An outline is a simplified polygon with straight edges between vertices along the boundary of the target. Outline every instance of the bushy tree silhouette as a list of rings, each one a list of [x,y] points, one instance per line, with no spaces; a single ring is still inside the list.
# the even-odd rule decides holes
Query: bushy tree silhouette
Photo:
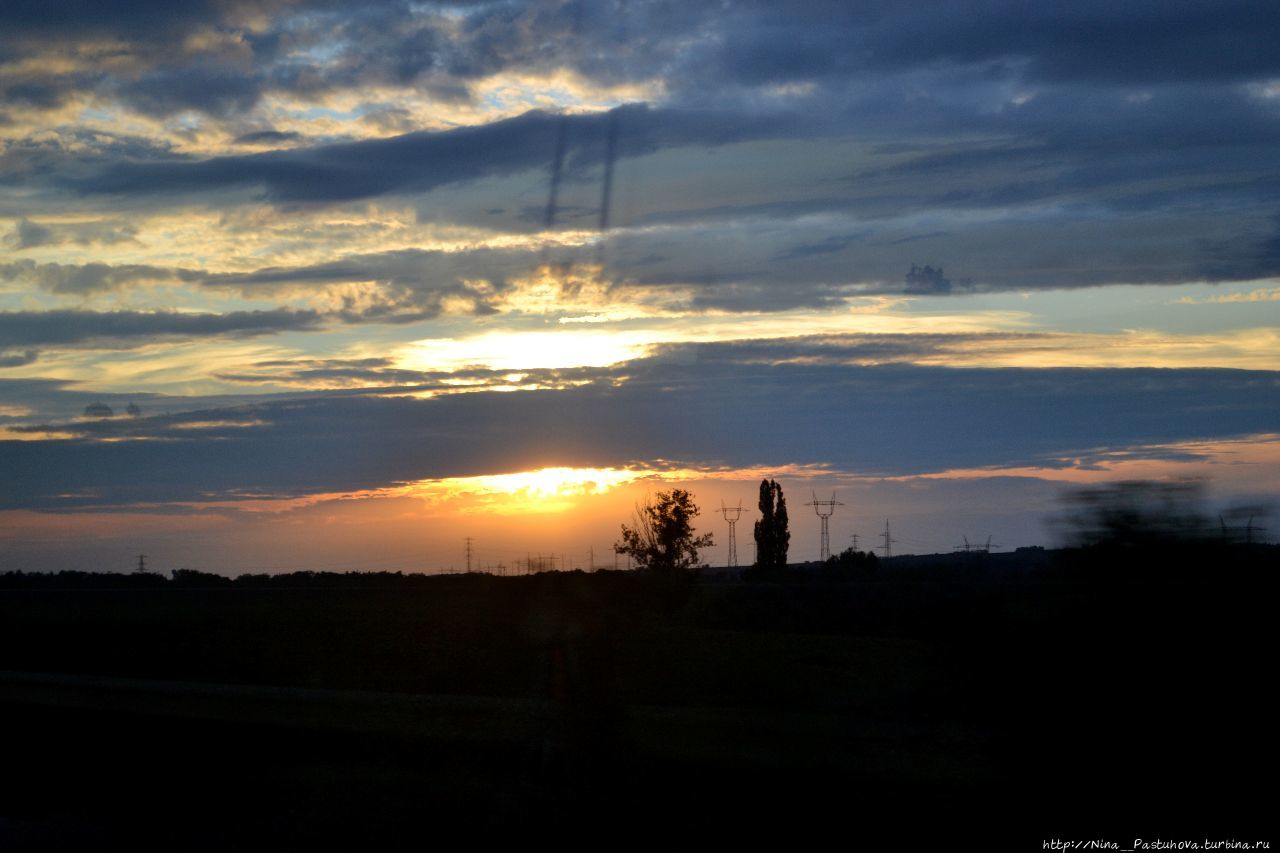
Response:
[[[756,567],[760,569],[780,571],[786,569],[790,535],[788,527],[788,518],[785,500],[781,486],[773,480],[765,479],[760,483],[759,504],[761,518],[755,522],[754,531],[756,546]]]
[[[638,567],[660,572],[676,572],[686,570],[698,564],[698,549],[714,545],[712,534],[694,537],[692,521],[700,512],[690,492],[680,489],[674,489],[669,492],[660,492],[636,508],[632,526],[622,524],[622,538],[615,546],[616,553],[629,555]]]
[[[879,562],[875,554],[871,552],[861,552],[851,548],[847,548],[839,554],[830,556],[822,568],[824,577],[830,580],[846,580],[855,578],[872,577],[878,572]]]

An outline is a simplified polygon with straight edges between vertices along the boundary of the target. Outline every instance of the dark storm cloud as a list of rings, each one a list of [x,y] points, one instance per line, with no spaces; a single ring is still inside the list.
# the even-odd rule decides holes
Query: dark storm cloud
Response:
[[[1080,81],[1118,83],[1255,79],[1274,70],[1276,61],[1269,34],[1280,26],[1280,14],[1273,4],[1251,0],[1240,2],[1133,2],[1119,5],[1099,0],[1047,5],[1008,0],[965,0],[919,4],[880,2],[854,4],[815,0],[811,2],[742,4],[728,14],[729,21],[698,63],[710,76],[749,83],[780,83],[848,76],[857,72],[877,71],[883,74],[927,65],[988,66],[994,74],[1009,66],[1020,66],[1029,79],[1049,82]]]
[[[372,282],[378,285],[372,319],[435,315],[447,296],[471,302],[476,311],[500,309],[512,282],[548,263],[604,262],[603,277],[611,283],[611,297],[618,301],[655,297],[668,306],[689,310],[753,311],[835,307],[851,296],[907,293],[925,295],[1046,287],[1085,287],[1109,282],[1168,283],[1202,279],[1227,280],[1266,274],[1280,259],[1271,249],[1277,230],[1273,216],[1219,211],[1207,222],[1187,222],[1168,210],[1117,221],[1096,218],[1089,210],[1034,211],[1002,215],[997,227],[987,218],[960,217],[948,231],[921,231],[913,217],[866,222],[861,233],[847,230],[861,221],[849,215],[789,221],[763,217],[684,224],[680,229],[618,229],[595,250],[473,249],[455,252],[412,250],[347,255],[317,264],[272,267],[236,274],[202,274],[206,286],[233,289],[250,298],[290,288],[321,288],[340,283]]]
[[[38,264],[30,260],[22,260],[0,265],[0,280],[30,282],[42,289],[53,293],[82,295],[96,292],[116,290],[136,284],[149,282],[195,281],[201,274],[194,271],[134,264],[112,265],[97,262],[85,264]],[[44,233],[36,236],[47,238],[45,242],[60,242],[55,238],[58,232],[53,229],[43,229]],[[21,240],[22,232],[20,224],[17,234]]]
[[[747,343],[725,352],[709,344],[627,364],[625,382],[605,370],[599,383],[557,391],[481,392],[422,399],[391,395],[327,395],[150,417],[52,425],[80,435],[79,439],[0,442],[0,464],[8,473],[0,488],[0,506],[42,508],[157,500],[187,500],[240,494],[292,495],[385,486],[409,480],[501,472],[553,465],[608,466],[662,459],[735,466],[819,463],[871,475],[905,475],[963,467],[1046,464],[1175,441],[1280,431],[1280,374],[1260,370],[951,369],[895,365],[870,366],[779,360],[787,348],[774,342],[759,349]],[[822,344],[802,341],[800,354]],[[102,438],[165,439],[102,442]]]
[[[1030,77],[1043,80],[1081,80],[1115,82],[1154,82],[1174,80],[1235,80],[1255,78],[1275,69],[1275,54],[1268,48],[1266,32],[1280,26],[1280,12],[1272,3],[1243,1],[1170,3],[1147,0],[1119,4],[1095,0],[1047,7],[1007,0],[996,3],[944,3],[927,15],[912,14],[900,5],[869,35],[876,47],[871,62],[912,63],[943,57],[958,62],[976,62],[1010,56],[1028,58]]]
[[[867,80],[908,78],[922,70],[971,71],[993,81],[1015,78],[1043,85],[1080,84],[1099,86],[1227,83],[1268,78],[1277,68],[1271,35],[1280,27],[1280,11],[1263,1],[1107,4],[1098,0],[1053,5],[1007,0],[962,0],[917,4],[815,0],[788,3],[638,2],[610,4],[554,1],[433,5],[404,2],[184,3],[33,4],[23,1],[0,10],[0,40],[31,51],[50,42],[113,36],[160,74],[179,74],[209,58],[197,42],[189,48],[183,36],[212,32],[239,34],[253,50],[254,66],[246,69],[241,55],[207,71],[225,74],[221,87],[238,92],[263,85],[284,92],[315,94],[374,85],[410,85],[465,97],[469,81],[504,72],[547,73],[564,67],[604,84],[662,79],[677,101],[734,97],[734,91],[789,84],[816,84],[830,88],[865,86]],[[176,79],[174,89],[192,94],[155,103],[154,107],[227,107],[226,98],[208,98]]]
[[[506,290],[508,276],[532,272],[540,260],[534,251],[480,249],[457,252],[402,250],[346,256],[326,263],[291,267],[270,267],[244,273],[206,275],[201,279],[208,288],[232,289],[251,298],[285,288],[322,289],[327,285],[376,282],[378,292],[363,294],[361,298],[339,295],[340,304],[333,316],[348,322],[407,322],[435,317],[443,312],[445,300],[468,303],[473,314],[482,315],[497,313],[493,301]]]
[[[501,391],[555,389],[593,383],[620,383],[627,379],[628,366],[598,367],[496,369],[478,367],[444,370],[416,370],[397,367],[390,358],[362,359],[304,359],[263,361],[239,367],[235,371],[214,374],[215,378],[225,381],[274,388],[282,395],[308,394],[330,396],[339,391],[347,395],[370,396],[420,395],[424,392],[473,393],[489,386],[499,386]],[[883,360],[903,359],[928,347],[922,343],[919,350],[906,343],[898,347],[888,343],[878,345],[869,343],[854,354],[851,349],[842,359],[828,353],[833,363],[849,363],[858,359]],[[688,358],[684,353],[663,358],[681,360]]]
[[[570,170],[589,166],[603,159],[607,115],[595,114],[563,117],[533,110],[515,118],[439,132],[417,132],[394,137],[255,154],[169,162],[113,162],[90,177],[71,179],[64,186],[85,194],[140,195],[188,194],[234,187],[258,187],[268,199],[281,203],[319,203],[349,201],[396,193],[426,192],[440,187],[547,166],[564,127]],[[618,121],[626,130],[617,150],[618,156],[634,156],[668,147],[690,145],[721,145],[746,139],[794,135],[800,128],[778,116],[759,118],[653,109],[638,105],[617,108]]]
[[[60,0],[56,4],[36,0],[8,0],[0,9],[0,31],[10,40],[43,36],[61,39],[66,33],[163,36],[221,21],[223,11],[236,5],[214,0],[194,0],[190,2],[174,3],[163,0]],[[264,9],[281,4],[265,3]]]
[[[476,388],[486,385],[551,385],[565,381],[582,379],[589,381],[601,378],[603,372],[593,369],[576,369],[554,370],[543,369],[521,370],[522,379],[517,383],[512,381],[512,372],[508,369],[469,368],[458,370],[416,370],[397,367],[392,359],[379,357],[356,359],[283,359],[263,361],[247,365],[233,372],[215,374],[215,378],[232,382],[282,387],[375,389],[379,394],[430,391],[458,391],[461,383]]]
[[[55,215],[64,209],[66,200],[56,185],[62,182],[84,179],[99,172],[106,163],[129,162],[158,163],[182,159],[168,144],[145,138],[101,130],[61,127],[47,133],[5,140],[0,147],[0,191],[0,214],[18,219],[36,216],[35,208]],[[118,199],[112,206],[112,214],[119,213]]]
[[[480,250],[455,252],[407,249],[346,256],[336,260],[317,264],[297,266],[267,267],[244,273],[206,274],[202,280],[207,286],[238,289],[247,294],[281,285],[306,284],[327,284],[366,281],[381,281],[394,284],[417,284],[448,275],[497,276],[487,271],[492,267],[512,268],[512,260],[528,256],[532,253],[500,250]]]
[[[198,110],[208,114],[225,117],[241,114],[251,109],[262,95],[262,83],[251,76],[215,68],[199,67],[156,71],[120,87],[119,94],[137,110],[150,115],[163,116],[184,110]]]
[[[535,251],[479,250],[452,253],[408,250],[346,256],[324,263],[291,267],[269,267],[246,273],[212,273],[202,270],[133,265],[37,263],[28,259],[0,265],[0,281],[28,283],[53,294],[86,295],[158,282],[197,283],[211,288],[235,290],[250,298],[261,298],[282,288],[323,290],[326,285],[373,282],[381,289],[357,304],[350,296],[335,310],[335,317],[352,321],[402,322],[436,316],[443,310],[442,301],[449,297],[471,302],[475,313],[493,313],[489,301],[504,290],[507,275],[531,272],[540,261]],[[487,283],[483,291],[476,290],[479,279]]]
[[[595,81],[614,82],[663,78],[678,97],[728,96],[727,88],[815,82],[825,85],[906,74],[929,67],[976,68],[989,78],[1016,74],[1031,82],[1112,85],[1239,81],[1264,78],[1276,68],[1271,34],[1280,24],[1280,16],[1271,3],[1249,2],[1130,3],[1123,6],[1091,0],[1063,7],[1006,0],[966,0],[918,5],[882,2],[844,3],[817,0],[810,2],[681,3],[638,2],[623,4],[560,2],[482,4],[447,22],[427,6],[410,11],[404,4],[351,4],[342,16],[316,18],[291,32],[339,46],[339,58],[328,67],[293,63],[278,85],[333,86],[425,82],[447,85],[507,71],[543,71],[566,66]]]
[[[349,386],[358,387],[402,386],[433,390],[444,387],[437,381],[442,378],[458,378],[449,373],[411,370],[394,367],[389,359],[374,358],[349,361],[327,359],[265,362],[243,368],[236,372],[223,372],[214,374],[215,378],[229,382],[258,385],[341,388]]]
[[[45,82],[36,83],[26,82],[9,82],[0,93],[0,97],[5,103],[30,107],[53,108],[61,105],[72,87],[57,79],[51,79]]]
[[[670,363],[730,365],[779,365],[792,363],[809,365],[846,366],[865,364],[903,363],[955,353],[970,348],[1053,340],[1054,335],[1045,333],[944,333],[930,334],[878,333],[867,335],[845,334],[704,343],[683,343],[664,345],[657,348],[651,361],[658,364]],[[625,365],[617,370],[629,374],[633,366]]]
[[[23,249],[57,242],[52,229],[29,221],[24,218],[16,225],[13,233],[10,237],[10,243],[14,248]]]
[[[778,287],[769,282],[751,281],[759,276],[747,268],[737,268],[701,277],[689,276],[683,279],[694,288],[694,293],[687,307],[700,311],[750,312],[757,311],[784,311],[804,308],[815,309],[831,309],[844,305],[847,298],[855,293],[853,289],[842,286],[808,282],[795,282],[793,286]]]
[[[85,408],[95,403],[102,403],[121,413],[126,413],[131,403],[139,407],[144,416],[172,416],[191,411],[240,407],[250,402],[258,403],[288,399],[299,396],[298,392],[279,394],[227,394],[192,396],[172,396],[144,390],[140,381],[139,389],[121,392],[106,392],[99,390],[83,390],[72,380],[37,378],[26,379],[0,378],[0,402],[17,408],[20,412],[6,417],[7,424],[30,433],[30,427],[45,423],[61,423],[76,424],[81,420]]]
[[[619,276],[642,286],[693,285],[702,300],[745,305],[754,300],[801,305],[828,297],[913,292],[939,295],[945,288],[904,281],[913,263],[942,267],[956,292],[1082,287],[1121,282],[1153,284],[1239,280],[1275,275],[1280,269],[1268,247],[1275,233],[1272,204],[1245,205],[1225,199],[1188,199],[1188,206],[1114,215],[1093,204],[1051,205],[973,215],[966,211],[931,210],[873,219],[851,212],[793,219],[758,217],[685,223],[678,229],[636,234],[620,233],[611,241],[608,255]],[[789,253],[794,246],[829,246],[843,241],[852,226],[866,228],[868,236],[856,238],[843,251]],[[921,232],[922,224],[947,224],[947,229]]]
[[[1207,280],[1254,279],[1280,275],[1280,216],[1276,216],[1268,233],[1261,235],[1246,232],[1218,240],[1205,240],[1200,243],[1203,261],[1199,272]]]
[[[310,330],[318,326],[323,317],[315,312],[278,309],[269,311],[237,311],[224,314],[126,311],[100,312],[69,310],[0,312],[0,347],[37,346],[72,346],[92,343],[117,346],[137,346],[152,340],[177,337],[250,336],[288,331]]]
[[[906,285],[904,292],[910,294],[933,295],[944,295],[952,292],[952,281],[945,277],[943,270],[926,264],[922,267],[913,264],[906,276]]]
[[[9,246],[19,250],[43,246],[70,243],[81,245],[99,244],[104,245],[136,241],[137,229],[134,225],[120,221],[100,221],[73,223],[40,223],[21,218],[8,238]],[[0,265],[0,276],[4,276],[8,265]]]
[[[136,265],[38,264],[28,259],[0,265],[0,278],[61,295],[93,294],[153,283],[180,283],[236,293],[248,299],[323,298],[329,320],[351,323],[403,323],[440,316],[447,308],[481,314],[501,313],[520,282],[545,266],[602,263],[609,301],[621,304],[637,300],[680,311],[771,311],[841,307],[851,297],[885,294],[939,295],[1048,287],[1085,287],[1113,282],[1158,283],[1262,277],[1280,269],[1275,218],[1219,212],[1208,221],[1188,223],[1167,212],[1117,221],[1099,220],[1085,211],[1036,212],[1004,215],[996,229],[988,220],[958,221],[950,231],[920,233],[916,219],[878,221],[857,235],[847,229],[859,221],[845,216],[780,222],[766,217],[687,225],[678,229],[617,230],[598,247],[548,251],[531,248],[475,248],[452,252],[411,249],[343,255],[319,263],[265,267],[247,272],[226,273]],[[572,292],[565,290],[566,311],[572,311]]]
[[[265,93],[280,93],[323,107],[332,93],[401,85],[451,101],[468,99],[474,82],[492,74],[575,71],[590,83],[660,82],[662,103],[617,111],[619,159],[665,154],[631,212],[615,211],[614,225],[669,225],[689,232],[673,249],[648,236],[617,252],[616,275],[644,286],[684,285],[699,291],[694,304],[714,308],[831,305],[852,280],[876,292],[903,292],[909,265],[926,260],[980,290],[1256,278],[1280,273],[1280,259],[1269,243],[1280,182],[1280,110],[1273,90],[1280,66],[1272,44],[1280,7],[1262,2],[1028,4],[1011,0],[959,0],[927,4],[810,2],[588,4],[549,2],[430,5],[393,2],[210,3],[162,9],[152,4],[73,4],[73,15],[25,2],[0,10],[0,42],[18,57],[107,35],[121,40],[122,67],[0,79],[25,109],[65,102],[69,91],[95,92],[157,117],[193,109],[224,120],[242,145],[290,144],[290,150],[197,159],[146,141],[60,127],[9,142],[0,153],[0,182],[30,191],[0,211],[41,221],[27,204],[139,206],[197,204],[219,207],[265,200],[284,207],[414,195],[420,220],[518,232],[535,228],[545,207],[541,182],[563,130],[567,151],[564,184],[597,180],[609,119],[602,115],[555,116],[538,112],[477,126],[364,141],[312,143],[269,129],[254,107]],[[770,150],[716,184],[701,149],[739,150],[759,141],[803,140],[808,149]],[[366,103],[355,109],[356,120],[399,133],[413,117],[394,103]],[[787,184],[818,143],[849,145],[844,160]],[[589,223],[597,214],[594,184],[589,200],[563,201],[561,224]],[[746,220],[771,221],[751,244],[734,240]],[[513,198],[517,176],[536,190]]]
[[[850,235],[834,235],[817,242],[803,243],[789,248],[775,255],[775,260],[784,261],[824,254],[842,252],[863,235],[852,234]]]

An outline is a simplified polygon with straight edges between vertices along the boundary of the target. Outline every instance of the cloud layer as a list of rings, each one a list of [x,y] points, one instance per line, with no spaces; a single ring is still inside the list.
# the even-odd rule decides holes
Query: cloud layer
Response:
[[[576,378],[595,380],[562,390],[482,391],[415,400],[403,385],[372,393],[322,393],[132,419],[84,419],[26,427],[37,440],[0,443],[7,482],[3,505],[46,507],[219,499],[248,495],[292,496],[381,488],[414,480],[507,472],[546,467],[661,466],[666,459],[709,468],[814,465],[875,477],[926,474],[954,469],[1080,466],[1122,449],[1280,432],[1280,373],[1262,371],[1198,370],[975,369],[848,365],[852,353],[838,343],[683,346],[615,368],[576,371]],[[382,363],[302,367],[370,380]],[[38,440],[49,429],[70,437]]]
[[[707,309],[752,310],[822,302],[821,297],[779,298],[786,288],[919,292],[906,277],[912,265],[931,265],[967,287],[927,288],[930,293],[1130,283],[1251,280],[1276,274],[1280,114],[1280,66],[1266,36],[1278,13],[1267,3],[1075,4],[1065,11],[1009,2],[939,2],[927,12],[886,3],[714,4],[586,4],[558,2],[460,5],[301,2],[263,5],[198,4],[179,12],[122,2],[54,16],[26,3],[7,10],[0,80],[11,108],[0,165],[0,182],[13,188],[11,246],[21,251],[73,241],[86,245],[148,240],[120,211],[350,205],[394,198],[416,206],[421,219],[520,234],[542,225],[549,181],[563,183],[558,226],[597,221],[606,164],[619,163],[613,275],[645,285],[693,287]],[[49,218],[70,211],[114,211],[112,218],[70,227]]]
[[[1176,462],[1172,444],[1279,432],[1275,320],[1264,309],[1280,272],[1280,7],[1260,0],[1039,4],[1010,0],[718,2],[227,0],[38,3],[13,0],[0,6],[0,471],[0,509],[38,511],[120,507],[360,491],[416,480],[549,466],[810,466],[872,478],[929,475],[962,469],[1088,468],[1116,455]],[[132,403],[142,416],[86,417]]]

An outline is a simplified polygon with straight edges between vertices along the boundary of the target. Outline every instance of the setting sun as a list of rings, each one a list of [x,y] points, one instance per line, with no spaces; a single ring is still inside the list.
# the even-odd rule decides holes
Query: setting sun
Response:
[[[508,514],[560,512],[574,507],[577,498],[605,493],[617,487],[631,483],[646,476],[645,472],[611,468],[605,469],[551,467],[533,471],[426,481],[407,487],[408,494],[426,499],[430,503],[449,502],[461,512],[479,512]]]
[[[418,370],[449,370],[477,366],[500,370],[541,368],[548,369],[607,366],[642,356],[653,336],[642,332],[601,332],[558,329],[554,331],[538,331],[494,333],[455,339],[430,339],[417,341],[403,348],[396,360],[402,368]]]

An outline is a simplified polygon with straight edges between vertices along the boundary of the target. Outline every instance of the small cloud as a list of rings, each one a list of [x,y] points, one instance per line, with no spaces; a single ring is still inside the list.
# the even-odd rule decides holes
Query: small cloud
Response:
[[[1273,288],[1269,289],[1261,288],[1245,293],[1237,292],[1201,298],[1186,296],[1176,300],[1176,304],[1225,304],[1274,301],[1280,301],[1280,288]]]
[[[933,231],[925,233],[909,235],[894,239],[880,241],[875,245],[888,246],[899,245],[911,242],[947,236],[952,232],[946,231]]]
[[[418,130],[418,124],[409,110],[395,107],[389,107],[370,111],[361,117],[361,121],[381,131],[391,133],[405,133]]]
[[[107,404],[100,402],[95,402],[85,407],[83,414],[85,418],[109,418],[114,416],[114,410]]]
[[[17,249],[23,249],[41,246],[55,241],[53,231],[48,227],[32,222],[24,217],[19,221],[10,237],[10,243]]]
[[[10,353],[0,352],[0,368],[18,367],[33,363],[38,359],[38,353],[36,350],[27,350],[23,352],[16,352]]]
[[[234,143],[242,145],[272,145],[297,141],[303,138],[302,134],[292,131],[279,131],[271,129],[245,133],[235,138]]]
[[[129,223],[111,220],[80,222],[49,225],[37,223],[22,217],[8,237],[9,245],[19,250],[44,246],[71,243],[82,245],[100,244],[104,245],[127,242],[136,242],[137,228]]]
[[[325,318],[317,312],[275,309],[266,311],[235,311],[224,314],[204,313],[118,311],[106,312],[67,310],[0,312],[0,345],[37,348],[53,346],[109,346],[113,348],[129,348],[160,339],[226,336],[242,338],[288,331],[310,331],[318,327]]]
[[[818,255],[834,253],[842,251],[862,235],[857,234],[831,236],[821,241],[797,245],[775,255],[773,260],[791,260]]]
[[[952,282],[944,276],[943,269],[926,265],[922,267],[913,264],[906,276],[906,285],[905,292],[911,294],[949,294],[952,289]]]

